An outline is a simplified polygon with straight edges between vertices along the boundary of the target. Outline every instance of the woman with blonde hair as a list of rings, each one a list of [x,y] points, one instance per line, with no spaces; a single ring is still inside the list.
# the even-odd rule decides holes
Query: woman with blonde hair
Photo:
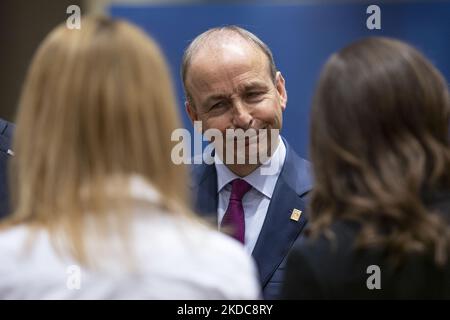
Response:
[[[184,167],[174,164],[170,156],[173,145],[170,139],[173,130],[181,127],[168,69],[157,44],[136,27],[123,21],[106,18],[84,17],[80,30],[69,30],[63,24],[50,33],[41,45],[31,63],[21,96],[13,147],[15,153],[12,165],[13,215],[0,226],[0,299],[28,298],[51,299],[69,298],[156,299],[252,299],[260,296],[253,264],[238,244],[205,226],[188,211],[187,174]]]
[[[309,228],[311,240],[294,249],[288,259],[284,292],[284,298],[348,299],[391,299],[450,298],[450,160],[449,137],[450,101],[447,83],[437,69],[418,51],[405,43],[390,38],[374,37],[359,40],[332,55],[322,71],[313,102],[311,117],[310,149],[315,183],[310,199],[310,216]]]

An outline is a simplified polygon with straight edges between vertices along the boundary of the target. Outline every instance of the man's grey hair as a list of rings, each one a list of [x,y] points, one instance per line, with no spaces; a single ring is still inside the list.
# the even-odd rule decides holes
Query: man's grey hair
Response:
[[[242,37],[242,38],[258,48],[266,55],[269,63],[269,69],[272,80],[275,83],[277,69],[274,60],[273,55],[269,47],[264,42],[251,32],[235,25],[229,25],[231,26],[218,27],[210,29],[199,35],[191,42],[184,52],[182,60],[181,71],[181,76],[184,90],[187,101],[193,106],[193,100],[187,88],[186,83],[187,73],[193,56],[198,50],[201,47],[214,35],[221,33],[236,34]]]

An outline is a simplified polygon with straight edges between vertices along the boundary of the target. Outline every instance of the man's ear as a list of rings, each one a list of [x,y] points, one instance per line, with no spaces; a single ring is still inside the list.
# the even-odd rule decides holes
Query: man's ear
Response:
[[[279,97],[280,104],[283,110],[283,112],[286,108],[287,102],[287,92],[285,86],[285,80],[280,71],[277,71],[276,78],[276,84],[275,82],[276,87]]]
[[[186,112],[187,112],[189,117],[194,124],[194,121],[198,121],[198,115],[194,107],[186,100],[185,102],[185,106]]]

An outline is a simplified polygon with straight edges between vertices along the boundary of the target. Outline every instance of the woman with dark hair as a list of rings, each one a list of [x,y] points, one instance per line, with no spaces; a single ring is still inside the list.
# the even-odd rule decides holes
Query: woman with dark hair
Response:
[[[450,167],[449,130],[450,98],[446,81],[425,57],[408,45],[396,40],[375,37],[359,40],[331,56],[323,69],[314,98],[311,117],[310,154],[314,169],[315,186],[310,196],[309,239],[295,248],[289,256],[283,297],[288,299],[381,298],[385,299],[450,298]]]

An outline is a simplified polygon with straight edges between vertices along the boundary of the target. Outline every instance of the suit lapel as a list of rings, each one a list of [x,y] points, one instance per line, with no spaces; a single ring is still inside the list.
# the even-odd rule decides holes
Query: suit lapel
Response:
[[[287,150],[286,159],[276,185],[262,229],[252,255],[257,263],[263,288],[266,285],[272,275],[283,260],[307,222],[306,213],[306,202],[303,196],[308,192],[311,187],[311,183],[308,165],[306,161],[300,158],[291,150],[285,141]],[[290,218],[294,208],[303,211],[298,222]]]
[[[311,180],[309,174],[309,165],[307,161],[298,157],[284,139],[287,151],[286,159],[276,185],[263,226],[252,254],[258,266],[263,288],[282,261],[307,222],[306,213],[306,205],[304,196],[311,188]],[[217,183],[217,172],[214,165],[201,164],[194,167],[193,172],[193,182],[192,189],[196,211],[202,216],[217,226],[217,208],[218,204]],[[292,209],[302,210],[302,215],[298,221],[291,220]]]
[[[193,189],[194,202],[196,211],[207,220],[217,226],[218,222],[217,211],[218,202],[217,185],[217,173],[214,165],[201,164],[194,170],[193,175],[194,184]]]

